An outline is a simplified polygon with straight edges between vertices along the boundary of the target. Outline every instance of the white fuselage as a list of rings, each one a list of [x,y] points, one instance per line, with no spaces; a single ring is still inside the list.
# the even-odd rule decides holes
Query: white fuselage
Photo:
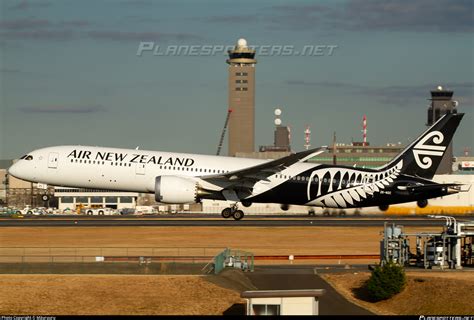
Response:
[[[85,146],[59,146],[35,150],[27,155],[32,159],[23,157],[9,169],[9,174],[24,180],[58,186],[138,192],[154,192],[155,177],[160,176],[176,176],[189,177],[197,180],[207,188],[218,191],[221,187],[209,184],[209,183],[199,178],[233,171],[250,167],[266,162],[266,160],[166,152]],[[253,195],[263,192],[287,180],[281,177],[285,175],[292,176],[316,166],[316,164],[298,163],[268,178],[268,181],[255,183]]]

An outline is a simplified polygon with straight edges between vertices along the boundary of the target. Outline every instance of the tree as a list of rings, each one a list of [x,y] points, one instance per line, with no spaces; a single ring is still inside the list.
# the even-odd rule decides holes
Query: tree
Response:
[[[392,262],[387,263],[381,267],[377,266],[373,271],[370,278],[367,282],[366,287],[371,298],[375,301],[379,301],[388,299],[398,293],[402,291],[406,284],[406,279],[405,272],[403,267],[398,265],[391,261]]]

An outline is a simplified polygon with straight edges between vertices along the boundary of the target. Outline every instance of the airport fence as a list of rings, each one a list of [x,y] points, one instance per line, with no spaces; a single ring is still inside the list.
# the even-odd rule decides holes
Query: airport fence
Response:
[[[105,263],[112,262],[149,263],[153,262],[194,263],[206,263],[213,260],[216,255],[223,251],[224,247],[0,247],[0,263],[81,263],[100,262]]]

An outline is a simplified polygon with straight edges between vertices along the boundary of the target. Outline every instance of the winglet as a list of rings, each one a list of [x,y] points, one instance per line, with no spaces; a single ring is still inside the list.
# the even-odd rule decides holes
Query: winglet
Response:
[[[298,162],[303,162],[320,154],[328,150],[328,147],[326,146],[322,146],[322,147],[315,149],[313,149],[313,152],[299,160]]]

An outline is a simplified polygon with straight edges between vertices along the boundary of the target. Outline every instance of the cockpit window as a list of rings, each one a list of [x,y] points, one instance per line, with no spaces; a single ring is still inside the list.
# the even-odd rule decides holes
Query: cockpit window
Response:
[[[23,159],[24,159],[28,156],[26,155],[25,155],[21,157],[20,160]]]
[[[29,155],[27,156],[26,156],[25,160],[27,160],[28,161],[33,160],[33,156]]]

